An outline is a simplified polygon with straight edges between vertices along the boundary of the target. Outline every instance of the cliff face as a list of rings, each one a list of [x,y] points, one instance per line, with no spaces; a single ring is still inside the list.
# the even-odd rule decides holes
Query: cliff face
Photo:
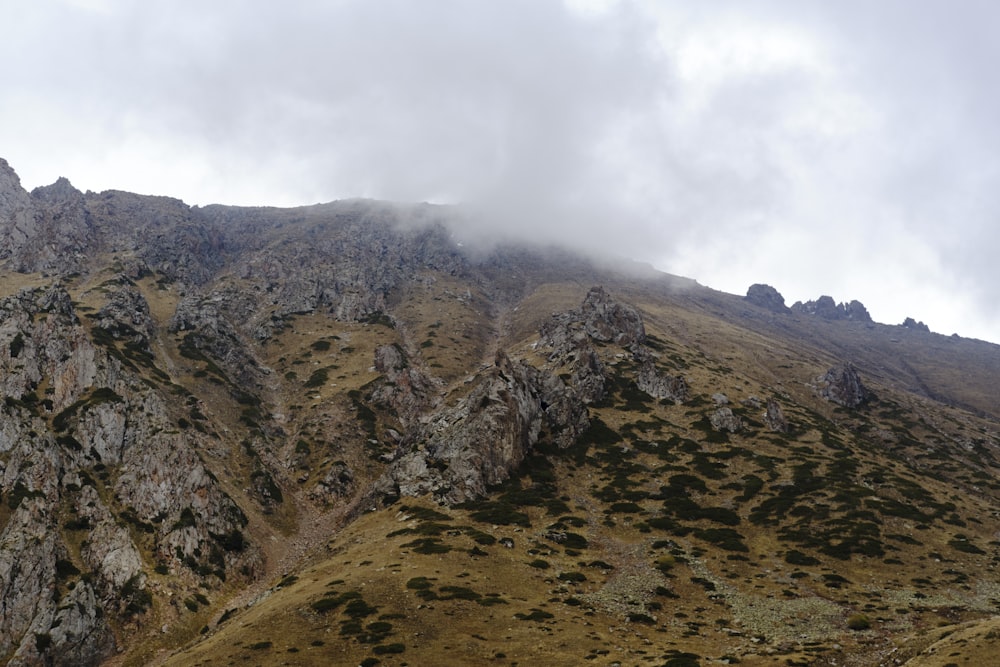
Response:
[[[484,624],[473,636],[490,636],[491,606],[503,603],[524,627],[552,615],[566,633],[598,616],[630,656],[679,638],[661,610],[670,603],[687,619],[719,608],[711,628],[747,629],[714,634],[690,625],[672,656],[725,654],[736,643],[746,665],[771,649],[793,660],[803,637],[821,637],[833,660],[868,659],[870,643],[818,623],[845,616],[893,581],[869,582],[871,572],[899,566],[896,584],[932,577],[918,568],[929,558],[949,558],[950,579],[934,586],[966,585],[975,595],[936,598],[933,608],[985,614],[990,584],[978,575],[990,563],[1000,446],[995,434],[1000,412],[990,395],[1000,363],[997,347],[872,323],[860,302],[836,305],[829,297],[788,309],[775,289],[756,285],[743,300],[662,276],[636,278],[557,251],[522,248],[464,248],[453,240],[446,210],[352,200],[296,209],[190,208],[178,200],[119,192],[81,193],[63,179],[27,194],[7,163],[0,164],[0,657],[11,665],[94,665],[121,651],[133,664],[147,661],[152,646],[181,647],[204,635],[198,658],[278,664],[270,639],[251,642],[227,619],[250,605],[261,614],[260,633],[297,618],[287,636],[341,622],[339,639],[317,635],[281,655],[286,659],[308,646],[326,663],[370,661],[401,650],[385,626],[405,626],[407,638],[441,633],[440,646],[467,646],[447,621],[454,613]],[[308,587],[321,580],[303,569],[308,562],[331,569],[324,580],[357,584],[341,598]],[[891,603],[907,610],[906,628],[940,620],[913,594]],[[471,580],[496,572],[516,594],[476,597]],[[552,664],[580,664],[570,649],[593,638],[542,646]],[[781,613],[769,599],[821,606],[823,614]],[[441,661],[429,644],[409,647],[413,664]],[[511,632],[510,646],[538,646],[538,634]],[[429,594],[436,576],[447,578],[453,555],[456,580]],[[843,588],[835,603],[815,592],[828,583]],[[419,574],[401,583],[388,577],[405,565]],[[420,558],[441,553],[436,574]],[[412,590],[433,605],[409,606]],[[364,607],[361,594],[383,596]]]
[[[0,589],[4,590],[0,627],[0,653],[12,655],[11,664],[95,662],[117,648],[113,625],[141,616],[153,601],[147,568],[191,569],[188,579],[213,587],[228,574],[259,567],[259,553],[245,545],[230,550],[246,518],[198,460],[203,439],[180,433],[167,405],[166,391],[137,374],[135,359],[149,362],[148,309],[137,293],[125,298],[127,323],[115,319],[127,290],[114,290],[89,332],[64,287],[56,286],[22,290],[0,301],[0,375],[3,379],[2,430],[0,434],[0,477],[7,514],[0,537]],[[131,335],[120,349],[113,335],[126,331]]]

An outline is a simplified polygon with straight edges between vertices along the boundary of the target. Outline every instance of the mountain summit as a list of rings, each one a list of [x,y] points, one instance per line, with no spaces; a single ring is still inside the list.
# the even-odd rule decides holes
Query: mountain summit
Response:
[[[830,296],[788,308],[775,288],[755,284],[743,299],[673,276],[620,269],[552,248],[459,245],[447,208],[354,200],[297,208],[190,207],[175,199],[118,192],[82,193],[64,179],[27,193],[5,161],[0,163],[0,658],[8,665],[283,664],[802,665],[987,663],[997,631],[1000,596],[994,570],[1000,556],[1000,406],[995,397],[1000,347],[905,325],[875,324],[859,301],[837,305]]]

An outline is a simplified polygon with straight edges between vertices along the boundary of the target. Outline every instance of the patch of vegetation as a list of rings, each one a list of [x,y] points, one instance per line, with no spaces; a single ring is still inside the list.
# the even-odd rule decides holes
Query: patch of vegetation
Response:
[[[953,539],[949,540],[948,545],[958,551],[969,554],[980,555],[985,555],[986,552],[981,549],[970,541],[968,537],[962,534],[958,534]]]
[[[403,548],[410,548],[415,553],[430,555],[433,554],[443,554],[451,551],[452,547],[438,539],[434,538],[423,538],[400,545]]]
[[[141,587],[141,574],[137,574],[128,580],[122,588],[120,595],[121,600],[125,603],[125,610],[126,615],[131,616],[137,615],[145,612],[152,604],[152,597],[149,591]]]
[[[29,490],[19,479],[7,496],[7,501],[8,507],[12,510],[16,510],[21,504],[25,500],[33,498],[40,498],[44,497],[44,493],[39,490]]]
[[[405,644],[396,642],[398,643],[385,644],[376,646],[371,650],[377,655],[382,655],[399,654],[405,652]]]
[[[106,403],[123,403],[124,399],[110,388],[106,387],[102,387],[94,390],[90,395],[75,402],[54,417],[52,423],[54,430],[58,432],[62,432],[67,430],[69,426],[69,421],[79,412]]]
[[[553,614],[540,609],[532,608],[528,614],[520,613],[514,613],[515,618],[525,621],[542,621],[554,618]]]
[[[177,521],[172,526],[171,530],[178,530],[183,528],[196,526],[196,518],[193,510],[190,506],[183,509]]]
[[[40,653],[44,653],[52,644],[52,638],[50,634],[46,633],[35,633],[35,644],[36,650]]]
[[[818,565],[820,561],[797,550],[791,549],[785,555],[785,562],[793,565],[810,566]]]
[[[70,560],[62,559],[58,559],[55,564],[56,574],[57,578],[61,580],[65,580],[73,576],[79,575],[81,572]]]
[[[304,387],[309,388],[319,388],[325,386],[329,380],[329,371],[325,368],[321,368],[313,371],[310,376],[304,384]]]
[[[19,331],[9,343],[9,352],[12,359],[18,357],[24,348],[24,339],[22,333]]]
[[[859,613],[855,613],[848,617],[847,622],[847,626],[850,630],[857,631],[863,631],[871,628],[871,621],[866,615]]]

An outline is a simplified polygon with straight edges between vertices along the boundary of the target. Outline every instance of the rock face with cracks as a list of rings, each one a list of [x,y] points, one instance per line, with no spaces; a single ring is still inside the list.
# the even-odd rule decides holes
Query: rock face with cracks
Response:
[[[454,405],[440,410],[402,446],[401,452],[377,485],[380,494],[414,496],[430,494],[444,503],[458,503],[485,495],[488,487],[506,480],[532,450],[544,426],[559,446],[570,447],[588,427],[587,406],[603,398],[608,371],[594,348],[594,342],[639,347],[646,337],[639,311],[612,298],[602,287],[591,288],[579,309],[556,315],[542,328],[535,348],[548,353],[546,366],[541,370],[498,353],[494,366],[484,373],[469,394]],[[671,397],[685,389],[675,381]],[[398,353],[383,352],[380,358],[392,357],[398,357]]]
[[[148,359],[151,325],[147,303],[126,281],[109,286],[107,304],[94,314],[92,339],[64,288],[26,289],[0,301],[0,374],[5,401],[0,406],[0,493],[12,513],[0,532],[0,655],[9,654],[11,665],[72,665],[96,663],[116,649],[117,641],[110,620],[141,617],[150,604],[147,557],[220,580],[242,567],[249,573],[260,564],[256,550],[227,551],[224,542],[243,528],[243,514],[200,463],[191,437],[179,434],[161,396],[137,377],[138,363]],[[87,536],[76,551],[74,534]]]

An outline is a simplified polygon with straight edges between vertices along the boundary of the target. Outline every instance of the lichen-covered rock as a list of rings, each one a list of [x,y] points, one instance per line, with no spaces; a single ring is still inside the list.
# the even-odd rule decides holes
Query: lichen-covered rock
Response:
[[[743,421],[728,407],[720,407],[709,416],[710,423],[715,430],[722,432],[737,433],[744,429]]]
[[[145,302],[128,280],[106,285],[110,304],[95,315],[93,331],[84,328],[64,287],[26,289],[0,301],[0,489],[4,503],[14,511],[0,534],[0,655],[11,656],[11,664],[96,664],[115,649],[114,627],[140,617],[152,601],[146,583],[147,554],[162,563],[186,564],[192,584],[213,585],[207,578],[260,571],[260,551],[241,540],[246,518],[198,458],[207,435],[179,431],[164,398],[124,355],[125,346],[149,353],[150,319]],[[138,542],[128,526],[144,537]],[[67,530],[76,546],[68,548]]]
[[[190,296],[180,302],[168,326],[170,332],[183,333],[183,341],[180,349],[183,355],[196,361],[209,360],[223,369],[233,388],[249,395],[260,390],[269,371],[260,364],[249,351],[250,347],[244,342],[238,327],[227,317],[226,310],[232,310],[234,301],[228,300],[225,293],[214,293],[206,297]],[[245,318],[251,317],[248,307],[239,313]]]
[[[818,378],[819,393],[824,398],[839,405],[852,409],[858,408],[871,398],[871,393],[863,384],[859,375],[853,364],[848,362],[834,367]]]
[[[520,465],[537,440],[542,421],[542,409],[537,393],[537,372],[529,366],[499,355],[495,364],[466,397],[453,407],[442,411],[415,439],[420,444],[392,465],[378,486],[383,492],[414,496],[432,491],[443,502],[457,503],[484,495],[488,486],[502,482]]]
[[[107,303],[98,311],[95,326],[106,332],[112,339],[124,341],[147,354],[151,354],[150,341],[154,332],[154,325],[151,317],[148,303],[131,279],[122,274],[116,281],[111,281],[106,285]]]
[[[789,426],[782,409],[779,403],[772,398],[767,400],[765,411],[763,417],[765,425],[772,431],[783,433],[788,432]]]
[[[417,367],[413,366],[404,350],[398,345],[382,345],[375,350],[375,369],[383,375],[383,381],[372,391],[372,401],[386,407],[399,417],[405,426],[424,412],[432,403],[431,391],[440,387],[441,383],[428,375]]]
[[[645,329],[641,317],[636,309],[612,298],[603,287],[594,287],[589,290],[580,309],[586,331],[593,339],[604,342],[610,342],[623,346],[645,342]]]
[[[327,472],[320,480],[310,496],[315,500],[328,501],[332,498],[338,498],[348,496],[355,487],[355,476],[345,462],[337,461],[332,464]]]
[[[689,388],[685,379],[681,376],[674,376],[659,373],[651,360],[647,360],[641,367],[636,377],[636,384],[640,390],[655,398],[669,400],[680,405],[689,398]]]

